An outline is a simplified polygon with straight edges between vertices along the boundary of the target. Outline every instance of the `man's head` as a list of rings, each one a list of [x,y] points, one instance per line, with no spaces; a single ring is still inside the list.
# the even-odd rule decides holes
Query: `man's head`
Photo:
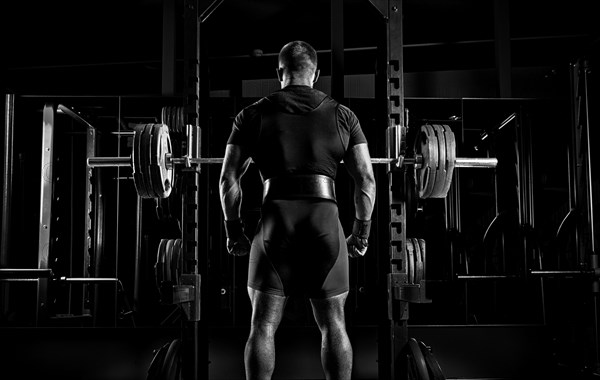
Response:
[[[292,41],[283,46],[279,54],[279,66],[277,72],[279,80],[282,82],[282,87],[291,84],[298,84],[311,86],[317,81],[319,74],[317,67],[317,54],[315,49],[309,44],[303,41]]]

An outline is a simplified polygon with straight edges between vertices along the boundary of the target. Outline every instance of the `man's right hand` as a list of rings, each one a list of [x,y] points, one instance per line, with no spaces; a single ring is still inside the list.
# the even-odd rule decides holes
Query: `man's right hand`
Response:
[[[244,256],[250,253],[251,243],[248,237],[245,235],[243,222],[239,219],[234,220],[226,221],[224,222],[227,239],[227,249],[229,254],[236,256]]]
[[[228,253],[234,256],[244,256],[250,253],[251,243],[245,233],[234,240],[227,237],[227,247]]]

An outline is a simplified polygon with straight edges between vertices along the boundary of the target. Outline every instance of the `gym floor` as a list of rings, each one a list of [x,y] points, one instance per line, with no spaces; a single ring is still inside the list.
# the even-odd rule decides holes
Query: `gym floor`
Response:
[[[176,328],[17,328],[0,330],[3,380],[34,378],[56,379],[125,380],[146,379],[154,350],[181,334]],[[552,364],[548,330],[542,326],[513,325],[497,326],[409,326],[409,335],[432,347],[435,356],[447,379],[558,379],[567,374]],[[278,334],[277,368],[273,378],[288,380],[323,379],[319,354],[320,339],[317,327],[283,327]],[[244,378],[243,365],[243,349],[248,330],[243,328],[210,328],[209,333],[209,380],[231,380]],[[374,380],[378,378],[377,348],[378,332],[374,325],[349,329],[354,351],[353,379]],[[578,378],[576,373],[571,373],[571,379]]]

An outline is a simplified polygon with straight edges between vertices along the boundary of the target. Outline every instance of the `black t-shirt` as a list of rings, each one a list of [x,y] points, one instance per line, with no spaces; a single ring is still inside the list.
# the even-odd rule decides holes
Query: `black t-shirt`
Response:
[[[340,104],[326,94],[308,86],[289,85],[245,108],[236,116],[228,143],[243,146],[249,149],[250,155],[257,165],[263,179],[298,174],[320,174],[335,178],[338,165],[348,150],[354,145],[367,142],[357,117],[349,108]]]

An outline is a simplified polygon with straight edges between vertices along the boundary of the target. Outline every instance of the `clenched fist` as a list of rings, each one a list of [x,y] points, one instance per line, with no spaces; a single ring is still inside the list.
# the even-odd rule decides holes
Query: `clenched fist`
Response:
[[[368,240],[358,237],[353,234],[349,235],[346,240],[348,251],[348,255],[353,258],[360,257],[364,256],[367,250],[368,246]]]
[[[358,257],[364,256],[367,250],[368,246],[368,239],[370,232],[371,221],[369,220],[366,221],[357,219],[355,218],[353,225],[352,231],[351,235],[347,237],[346,241],[348,250],[348,255],[353,258]]]
[[[248,237],[245,235],[243,222],[239,219],[234,220],[227,220],[224,222],[227,239],[227,247],[228,253],[234,256],[244,256],[250,253],[251,243]]]
[[[228,253],[234,256],[244,256],[250,253],[251,243],[245,233],[234,240],[227,237],[227,247]]]

